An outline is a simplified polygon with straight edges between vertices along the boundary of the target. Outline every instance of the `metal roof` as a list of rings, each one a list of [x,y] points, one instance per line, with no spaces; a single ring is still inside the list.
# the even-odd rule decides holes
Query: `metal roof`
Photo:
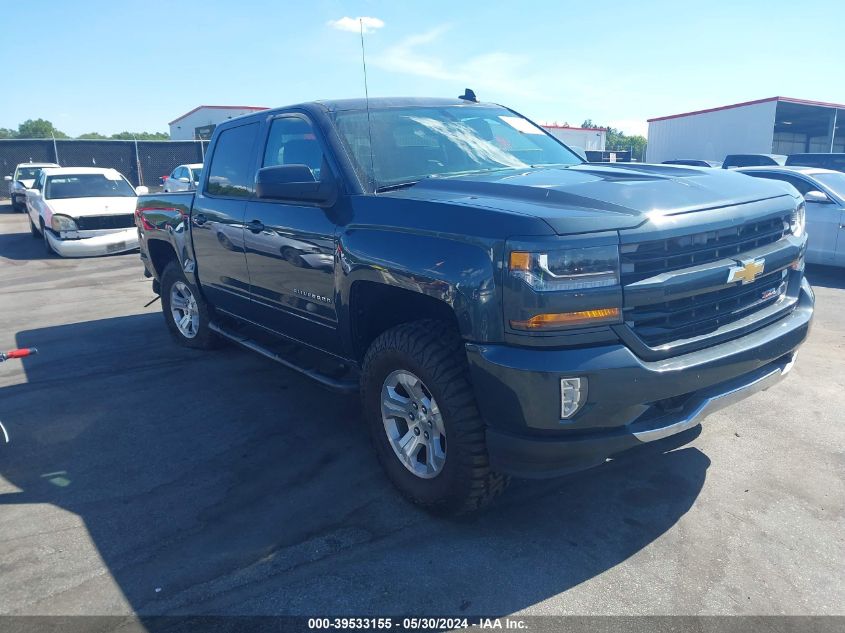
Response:
[[[267,107],[261,106],[241,106],[219,105],[201,105],[169,122],[168,125],[172,125],[194,113],[202,109],[223,109],[244,110],[259,111],[268,109]]]
[[[767,98],[733,104],[695,111],[652,118],[646,120],[650,122],[665,120],[702,114],[770,102],[777,101],[802,105],[827,107],[841,109],[845,109],[845,104],[841,104],[792,98],[788,97],[777,96]]]

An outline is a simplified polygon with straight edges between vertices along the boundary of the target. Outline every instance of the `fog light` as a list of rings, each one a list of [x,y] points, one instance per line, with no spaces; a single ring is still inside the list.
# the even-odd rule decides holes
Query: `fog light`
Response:
[[[587,378],[562,378],[560,382],[561,386],[561,419],[568,419],[579,410],[586,398],[587,388]]]

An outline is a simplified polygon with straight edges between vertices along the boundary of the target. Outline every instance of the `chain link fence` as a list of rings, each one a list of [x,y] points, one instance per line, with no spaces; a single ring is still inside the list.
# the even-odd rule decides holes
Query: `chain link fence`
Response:
[[[35,139],[1,139],[0,144],[0,172],[3,176],[12,175],[17,164],[27,162],[53,162],[67,167],[76,166],[113,168],[120,172],[134,185],[159,186],[161,176],[169,175],[176,165],[191,163],[202,163],[208,141],[143,141],[121,140],[69,140]],[[8,197],[8,187],[3,187],[0,191],[3,197]]]

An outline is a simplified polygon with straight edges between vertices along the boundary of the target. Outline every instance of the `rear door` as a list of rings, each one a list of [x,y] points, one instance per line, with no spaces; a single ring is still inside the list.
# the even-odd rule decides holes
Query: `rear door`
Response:
[[[255,148],[260,123],[254,121],[227,128],[221,132],[213,149],[208,172],[203,179],[204,185],[197,192],[191,214],[191,230],[198,278],[209,301],[217,308],[240,315],[248,313],[250,304],[249,295],[249,277],[244,250],[244,218],[247,202],[254,190]]]
[[[250,278],[253,320],[268,328],[332,352],[341,352],[337,321],[334,273],[336,244],[335,239],[336,224],[330,217],[330,211],[306,202],[302,203],[252,199],[248,203],[244,226],[244,238]],[[316,180],[320,179],[324,150],[318,131],[308,117],[299,113],[277,115],[269,121],[266,143],[259,151],[262,167],[284,164],[304,164],[310,168]]]

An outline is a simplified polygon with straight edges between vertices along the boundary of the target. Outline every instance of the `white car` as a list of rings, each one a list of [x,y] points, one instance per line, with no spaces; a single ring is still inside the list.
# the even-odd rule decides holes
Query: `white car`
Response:
[[[745,168],[736,170],[750,176],[786,182],[794,186],[805,199],[806,207],[806,227],[808,238],[806,257],[807,263],[837,266],[845,266],[845,173],[827,169],[797,166],[774,166]]]
[[[138,249],[138,232],[134,222],[134,212],[138,195],[149,193],[146,187],[134,188],[117,170],[101,168],[66,167],[60,168],[44,169],[32,188],[26,191],[26,203],[32,235],[43,239],[47,252],[67,257],[96,256]]]
[[[39,176],[42,169],[47,168],[56,168],[60,165],[53,163],[30,163],[17,164],[13,175],[5,176],[5,181],[9,182],[9,193],[12,207],[14,211],[19,211],[23,212],[26,210],[25,195],[27,189],[31,188]]]
[[[163,192],[168,192],[191,191],[196,190],[199,180],[203,164],[188,164],[180,165],[174,169],[164,183]]]

